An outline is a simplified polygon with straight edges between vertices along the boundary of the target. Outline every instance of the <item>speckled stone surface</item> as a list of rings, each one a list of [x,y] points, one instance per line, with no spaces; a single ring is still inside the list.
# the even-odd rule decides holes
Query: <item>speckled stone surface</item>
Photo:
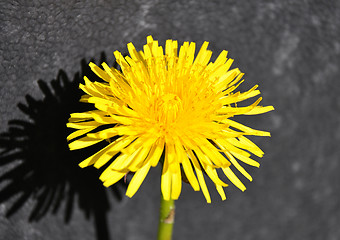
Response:
[[[242,193],[233,186],[226,189],[228,199],[222,203],[210,184],[213,201],[209,206],[200,192],[195,192],[185,185],[177,207],[174,239],[195,240],[217,239],[334,240],[340,239],[340,161],[340,69],[340,1],[179,1],[175,0],[157,1],[73,1],[35,1],[2,0],[0,6],[0,148],[10,150],[0,155],[0,239],[13,240],[81,240],[104,239],[148,240],[156,238],[160,182],[160,168],[153,169],[134,198],[130,199],[124,196],[124,185],[119,185],[113,196],[97,182],[93,185],[82,179],[87,179],[86,174],[97,175],[97,171],[83,173],[76,170],[68,171],[62,167],[71,168],[80,157],[65,152],[65,145],[58,134],[60,130],[48,131],[64,125],[65,117],[58,121],[62,111],[70,106],[65,101],[66,87],[59,82],[66,78],[69,82],[80,79],[74,74],[81,71],[83,59],[86,63],[92,58],[99,62],[103,53],[108,63],[112,66],[114,50],[126,51],[126,43],[132,41],[139,49],[145,42],[146,36],[151,34],[163,44],[169,38],[185,41],[196,41],[199,45],[205,40],[210,42],[210,48],[216,56],[223,49],[229,50],[229,56],[235,59],[234,65],[246,73],[243,90],[259,83],[264,100],[263,105],[275,105],[275,112],[255,117],[242,118],[243,122],[255,128],[270,130],[272,138],[254,138],[256,143],[266,152],[259,169],[247,168],[254,178],[253,183],[245,182],[248,190]],[[30,188],[30,196],[23,196]]]

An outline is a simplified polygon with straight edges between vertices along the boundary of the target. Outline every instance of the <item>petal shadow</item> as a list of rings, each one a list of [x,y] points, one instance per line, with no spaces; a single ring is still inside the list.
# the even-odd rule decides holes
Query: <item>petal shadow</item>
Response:
[[[79,83],[83,82],[82,78],[85,74],[90,80],[101,81],[90,69],[86,61],[81,60],[81,73],[76,74],[71,81],[64,71],[60,70],[55,80],[52,80],[49,84],[42,80],[38,80],[38,85],[44,96],[40,101],[27,94],[25,103],[19,103],[18,107],[30,120],[12,120],[8,122],[9,130],[0,134],[0,168],[12,163],[14,167],[0,175],[0,183],[4,183],[0,191],[0,204],[16,197],[7,212],[7,218],[14,214],[30,199],[34,199],[34,206],[30,213],[29,221],[39,221],[48,213],[56,214],[64,206],[64,219],[67,224],[71,219],[75,204],[82,210],[87,218],[94,218],[97,240],[106,240],[110,239],[107,223],[107,214],[110,208],[110,199],[111,194],[118,202],[123,198],[121,192],[127,187],[121,182],[108,189],[104,187],[99,179],[100,171],[91,167],[82,169],[77,165],[88,156],[103,147],[105,143],[98,144],[92,148],[82,150],[70,151],[67,144],[66,137],[73,131],[65,127],[71,113],[92,110],[90,105],[78,102],[83,93],[79,88]],[[101,62],[105,62],[105,55],[101,54]]]

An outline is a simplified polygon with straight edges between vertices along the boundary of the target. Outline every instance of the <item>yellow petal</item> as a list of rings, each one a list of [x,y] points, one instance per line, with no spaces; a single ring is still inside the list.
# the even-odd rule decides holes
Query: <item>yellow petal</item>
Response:
[[[111,170],[110,171],[108,174],[106,179],[103,184],[106,187],[108,187],[116,183],[125,176],[126,172],[119,172]]]
[[[126,195],[131,198],[137,191],[144,180],[150,168],[150,164],[148,163],[147,163],[136,172],[130,182],[126,192]]]
[[[111,79],[109,75],[104,71],[96,65],[94,63],[90,62],[89,65],[90,66],[92,71],[98,76],[102,79],[107,82],[110,82]]]
[[[214,64],[219,65],[224,64],[226,62],[227,58],[228,51],[224,50],[223,50],[219,55],[215,61]]]
[[[95,129],[97,127],[91,127],[93,128],[88,128],[82,129],[75,131],[72,133],[67,137],[67,141],[69,141],[80,136],[85,134]]]
[[[122,137],[109,144],[109,146],[111,147],[107,148],[107,151],[103,153],[101,153],[105,155],[98,156],[100,157],[95,161],[94,167],[99,168],[101,167],[108,162],[111,158],[117,154],[124,148],[131,143],[134,139],[133,137]]]
[[[225,119],[223,122],[228,124],[233,127],[242,131],[247,134],[261,136],[270,136],[270,133],[265,131],[258,130],[252,129],[249,127],[243,125],[234,121],[229,119]]]
[[[199,191],[200,188],[196,177],[193,171],[192,165],[191,164],[182,145],[178,143],[175,143],[175,147],[176,153],[177,156],[182,159],[181,163],[186,177],[191,185],[195,191]]]
[[[197,175],[200,186],[204,196],[205,196],[207,203],[211,203],[211,198],[208,189],[206,185],[202,171],[200,166],[195,155],[191,151],[186,152],[189,154],[191,161],[192,162]]]
[[[248,115],[254,115],[261,114],[274,110],[274,107],[272,106],[264,106],[266,107],[260,106],[256,106],[256,107],[249,111],[243,114]]]
[[[74,150],[83,148],[94,145],[95,144],[104,140],[105,139],[96,139],[89,137],[86,136],[86,137],[81,138],[74,141],[70,143],[69,142],[69,146],[70,150]]]
[[[240,160],[247,164],[253,166],[258,167],[261,165],[258,162],[252,159],[250,159],[250,158],[237,153],[238,152],[235,152],[231,151],[230,153]]]
[[[181,192],[182,184],[182,180],[180,167],[179,163],[174,162],[172,165],[174,165],[169,169],[175,169],[175,171],[171,174],[172,179],[171,192],[171,199],[177,200]]]
[[[138,154],[139,152],[142,148],[141,147],[135,151],[131,154],[122,154],[118,156],[115,160],[108,168],[109,168],[116,171],[129,171],[128,167],[133,160]]]
[[[240,70],[237,68],[235,69],[233,69],[227,72],[220,77],[218,81],[215,85],[215,88],[220,91],[226,88],[233,79],[240,74],[241,74]],[[227,60],[229,61],[228,65],[224,65],[224,67],[221,67],[219,71],[219,72],[214,75],[210,76],[213,77],[216,75],[219,75],[225,72],[230,66],[233,60],[231,59]]]
[[[80,129],[95,128],[103,124],[100,123],[95,121],[87,121],[85,122],[81,122],[67,123],[66,126],[70,128]]]
[[[238,140],[236,139],[238,138],[229,138],[225,140],[234,146],[238,148],[240,148],[248,151],[253,153],[254,154],[259,157],[262,157],[263,155],[263,153],[260,149],[260,151],[257,149],[252,147],[247,144],[245,144],[245,143]]]
[[[71,122],[76,122],[88,120],[92,119],[92,113],[94,112],[98,114],[99,114],[102,112],[97,110],[93,110],[91,111],[79,113],[74,113],[70,114],[70,117],[68,121]]]
[[[139,133],[129,128],[131,127],[123,126],[117,126],[110,128],[100,131],[96,133],[92,133],[88,134],[88,138],[89,137],[97,139],[108,139],[118,135],[136,135]]]
[[[231,151],[236,152],[246,157],[252,156],[249,153],[234,146],[224,139],[215,139],[214,142],[220,147],[222,152],[226,152],[225,151],[229,152]]]
[[[204,154],[211,159],[214,164],[218,167],[226,167],[230,166],[230,162],[224,157],[221,154],[211,143],[206,140],[205,141],[206,145],[199,145],[202,152]]]
[[[250,181],[252,181],[252,178],[245,170],[237,161],[229,152],[227,152],[225,153],[230,161],[236,168],[238,170]]]
[[[150,153],[147,160],[145,160],[150,162],[152,167],[158,166],[157,165],[160,159],[164,149],[164,140],[165,139],[161,138],[159,139],[158,139],[156,143],[155,143],[150,151]]]
[[[197,179],[193,171],[192,166],[188,158],[184,158],[186,159],[183,159],[182,164],[185,174],[190,184],[195,191],[199,191],[200,189]]]
[[[264,152],[255,144],[250,140],[244,136],[242,136],[238,138],[240,143],[244,145],[245,146],[247,146],[243,149],[251,149],[251,150],[256,156],[261,157],[264,155]]]
[[[261,97],[251,105],[246,107],[237,107],[225,106],[218,110],[218,114],[226,114],[243,115],[241,114],[245,115],[256,107],[262,99]]]
[[[113,151],[111,150],[112,148],[116,143],[117,142],[112,142],[101,150],[84,160],[78,165],[83,168],[91,165],[95,163],[96,163],[95,167],[98,168],[105,164],[108,161],[115,155],[119,152],[117,151]],[[100,163],[97,163],[97,161],[100,161]]]
[[[150,145],[143,145],[142,149],[139,152],[129,165],[126,165],[126,166],[130,171],[135,172],[142,166],[146,159],[146,158],[150,151],[151,147]],[[123,167],[125,167],[124,165]]]
[[[216,188],[221,197],[222,201],[226,200],[226,196],[222,186],[218,185],[216,185]]]
[[[161,190],[164,200],[170,200],[171,192],[171,186],[172,178],[169,166],[167,157],[165,157],[163,167],[161,178]]]
[[[229,167],[227,168],[222,168],[223,171],[230,181],[237,187],[242,191],[245,191],[246,187],[244,185],[237,177],[232,171]]]

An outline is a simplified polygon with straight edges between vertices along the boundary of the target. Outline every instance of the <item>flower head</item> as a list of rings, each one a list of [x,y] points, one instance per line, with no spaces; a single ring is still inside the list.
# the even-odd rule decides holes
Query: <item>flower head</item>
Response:
[[[256,85],[247,92],[234,92],[242,81],[243,73],[238,69],[230,69],[233,60],[227,58],[227,51],[222,51],[215,61],[209,63],[212,52],[207,50],[208,42],[204,42],[195,59],[195,43],[184,42],[178,51],[178,41],[166,40],[165,55],[163,49],[150,35],[142,51],[137,52],[132,43],[127,45],[130,56],[123,57],[120,52],[115,51],[114,55],[122,70],[118,70],[103,63],[101,68],[90,62],[91,68],[104,82],[92,82],[84,76],[85,84],[79,87],[87,94],[82,97],[81,101],[94,104],[96,110],[80,113],[72,113],[67,127],[79,129],[68,136],[70,150],[84,148],[105,140],[110,142],[106,147],[80,163],[81,168],[92,165],[97,168],[104,166],[115,156],[117,156],[107,167],[100,177],[106,187],[114,184],[130,172],[135,173],[127,189],[126,196],[133,197],[151,168],[162,162],[161,190],[165,200],[179,198],[182,185],[182,174],[186,177],[192,188],[196,191],[202,190],[207,202],[212,202],[202,173],[207,174],[214,183],[222,199],[226,198],[223,188],[228,185],[219,178],[217,170],[221,169],[230,181],[240,189],[245,191],[245,187],[230,168],[231,164],[251,181],[253,179],[237,161],[258,167],[259,163],[249,158],[251,153],[262,158],[263,152],[245,135],[271,136],[269,132],[251,129],[231,119],[234,115],[251,115],[264,113],[273,110],[273,106],[259,107],[260,97],[248,107],[237,107],[237,103],[261,94]]]

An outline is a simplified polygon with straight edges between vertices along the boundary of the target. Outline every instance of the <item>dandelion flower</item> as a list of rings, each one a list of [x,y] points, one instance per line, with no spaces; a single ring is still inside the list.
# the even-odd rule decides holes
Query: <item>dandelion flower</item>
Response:
[[[125,194],[131,198],[139,188],[151,168],[162,162],[161,189],[164,200],[176,199],[180,196],[183,174],[195,191],[201,190],[209,204],[211,199],[204,177],[205,173],[213,182],[223,201],[226,197],[223,188],[228,185],[217,175],[223,173],[236,186],[244,192],[245,187],[230,168],[231,164],[247,178],[252,181],[251,177],[239,163],[241,161],[252,166],[259,167],[259,163],[250,158],[251,153],[259,157],[263,156],[262,150],[246,137],[247,135],[270,136],[269,132],[252,129],[231,119],[233,116],[261,114],[273,110],[272,106],[259,106],[261,97],[248,107],[237,107],[237,103],[261,94],[257,85],[245,92],[234,92],[242,81],[243,74],[238,68],[230,69],[233,60],[227,58],[227,51],[222,51],[214,62],[209,62],[212,54],[208,48],[208,42],[204,42],[195,59],[195,42],[186,42],[178,49],[177,41],[167,40],[165,46],[165,55],[162,47],[149,35],[142,51],[137,52],[132,43],[126,44],[130,55],[125,57],[119,52],[115,50],[114,55],[122,70],[118,70],[103,63],[101,68],[90,62],[91,70],[101,78],[103,82],[92,82],[84,76],[85,85],[80,84],[80,88],[86,93],[81,99],[82,102],[94,104],[96,110],[80,113],[72,113],[67,127],[78,129],[68,136],[69,146],[71,150],[84,148],[105,140],[109,142],[107,146],[80,163],[80,168],[92,165],[97,168],[107,165],[100,177],[106,187],[116,183],[128,173],[134,173]]]

